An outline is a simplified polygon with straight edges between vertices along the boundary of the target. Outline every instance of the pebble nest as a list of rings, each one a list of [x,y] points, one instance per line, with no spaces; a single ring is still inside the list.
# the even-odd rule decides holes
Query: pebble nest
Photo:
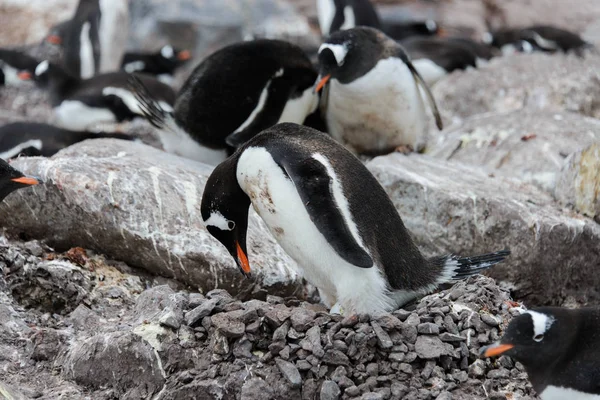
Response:
[[[321,399],[537,399],[522,366],[509,358],[479,359],[479,348],[499,339],[510,318],[518,312],[508,293],[488,277],[478,276],[426,297],[404,309],[377,315],[330,315],[321,306],[296,299],[273,296],[242,302],[232,297],[226,290],[216,289],[204,294],[183,288],[174,281],[142,274],[121,263],[110,261],[79,248],[58,254],[38,242],[10,241],[0,236],[1,293],[0,310],[4,328],[0,330],[0,348],[11,356],[0,357],[0,381],[10,390],[18,390],[28,397],[47,399],[54,398],[132,399],[137,398],[172,399]],[[28,379],[34,372],[38,379]]]

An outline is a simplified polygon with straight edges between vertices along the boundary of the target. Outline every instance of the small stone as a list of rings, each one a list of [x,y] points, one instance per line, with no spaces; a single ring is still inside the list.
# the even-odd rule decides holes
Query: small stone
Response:
[[[341,394],[340,389],[336,383],[330,380],[325,380],[322,385],[320,392],[320,400],[338,400]]]
[[[276,342],[272,342],[268,347],[269,351],[274,355],[278,355],[282,349],[283,350],[285,348],[286,344],[284,341],[278,341]]]
[[[367,392],[369,393],[365,393],[359,398],[362,400],[384,400],[384,397],[382,393],[374,392]]]
[[[406,393],[408,393],[408,387],[401,383],[395,382],[390,386],[391,391],[391,395],[397,398],[403,398]]]
[[[332,365],[349,365],[349,360],[347,356],[338,350],[331,349],[326,351],[322,359],[323,362]]]
[[[452,400],[452,398],[453,398],[451,393],[447,391],[442,391],[436,398],[436,400]]]
[[[284,300],[282,297],[273,295],[267,295],[266,301],[270,304],[284,304]]]
[[[358,315],[354,314],[352,315],[347,316],[341,321],[342,327],[346,327],[350,328],[355,326],[359,321]]]
[[[500,325],[500,321],[493,316],[489,314],[481,314],[481,320],[485,323],[493,327],[496,327]]]
[[[466,371],[457,370],[452,373],[452,376],[457,382],[462,383],[466,382],[468,379],[468,375]]]
[[[158,322],[162,325],[174,329],[179,329],[183,320],[183,316],[181,310],[165,309],[160,316]]]
[[[388,359],[392,362],[403,362],[405,358],[405,354],[404,353],[394,352],[395,353],[391,353],[388,355]]]
[[[351,386],[347,388],[346,389],[344,393],[351,397],[357,397],[360,393],[360,389],[356,386]]]
[[[41,257],[43,254],[43,249],[39,242],[34,240],[35,241],[30,241],[23,244],[24,248],[32,255],[37,257]]]
[[[412,367],[410,364],[406,363],[400,363],[399,367],[399,371],[400,371],[407,374],[412,374]]]
[[[418,333],[429,335],[438,335],[439,333],[439,326],[434,323],[428,322],[424,323],[422,323],[417,326],[417,329]]]
[[[296,363],[297,368],[302,371],[310,370],[312,367],[312,366],[308,361],[304,360],[298,360]]]
[[[235,338],[240,337],[244,334],[245,330],[245,325],[241,322],[230,315],[230,313],[219,313],[211,316],[211,323],[220,331],[226,336],[231,338]]]
[[[468,374],[473,377],[480,377],[484,376],[485,372],[485,361],[481,359],[476,359],[468,368]]]
[[[305,308],[294,308],[291,314],[290,318],[292,327],[298,332],[304,332],[310,328],[310,324],[312,323],[316,316],[316,312]]]
[[[304,350],[311,351],[314,355],[318,357],[322,357],[324,353],[321,343],[320,332],[320,326],[314,326],[308,330],[304,339],[300,343],[300,344]]]
[[[429,379],[435,366],[435,362],[433,361],[427,361],[423,369],[420,374],[423,379]]]
[[[388,334],[383,330],[379,324],[374,321],[371,321],[371,325],[377,337],[379,346],[384,349],[388,349],[392,347],[393,347],[393,343]]]
[[[465,341],[466,337],[459,335],[454,334],[447,332],[445,332],[439,335],[439,339],[444,342],[458,342]]]
[[[202,304],[206,299],[204,295],[200,293],[191,293],[189,294],[188,303],[188,308],[193,309]]]
[[[492,370],[487,373],[487,378],[491,379],[508,378],[510,377],[510,371],[504,368],[501,368],[499,369]]]
[[[367,374],[371,376],[377,376],[379,373],[379,367],[377,363],[369,363],[368,365],[367,363],[366,370]]]
[[[213,350],[213,353],[221,355],[227,355],[229,352],[229,345],[227,337],[222,334],[217,330],[213,335],[211,339],[211,346]]]
[[[292,326],[291,328],[289,328],[287,336],[288,336],[288,338],[295,340],[301,339],[301,338],[305,337],[305,334],[301,332],[297,332]]]
[[[415,351],[420,358],[425,359],[430,359],[437,358],[448,353],[447,349],[444,343],[438,337],[432,336],[419,336],[415,344]]]
[[[381,313],[373,316],[373,320],[378,323],[381,327],[387,331],[394,329],[400,329],[403,325],[401,321],[396,317],[391,314],[387,313]]]
[[[273,334],[272,340],[275,341],[285,341],[285,339],[288,333],[290,324],[288,320],[286,322],[276,329]]]
[[[201,304],[186,314],[185,317],[186,324],[193,327],[197,325],[197,322],[205,317],[210,315],[213,310],[218,302],[218,299],[212,299],[205,301]]]
[[[301,387],[302,383],[301,375],[296,367],[292,363],[282,359],[276,358],[275,360],[276,364],[284,377],[286,378],[293,388],[297,388]]]

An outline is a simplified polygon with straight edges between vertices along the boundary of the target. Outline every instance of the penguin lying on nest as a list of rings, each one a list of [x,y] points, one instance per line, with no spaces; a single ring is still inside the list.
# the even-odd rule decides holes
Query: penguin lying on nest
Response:
[[[543,400],[600,400],[600,363],[599,359],[600,343],[600,309],[594,308],[569,309],[556,307],[543,307],[530,310],[512,319],[501,340],[494,344],[481,348],[481,356],[488,357],[507,355],[523,364],[534,388]]]
[[[319,289],[322,301],[334,311],[341,309],[349,313],[367,313],[394,310],[419,296],[432,292],[441,284],[462,279],[481,272],[502,261],[510,254],[507,250],[478,256],[461,258],[453,255],[426,258],[415,245],[392,202],[382,187],[361,161],[328,135],[308,127],[287,123],[277,125],[260,133],[241,147],[228,159],[216,167],[207,181],[201,204],[201,214],[208,231],[227,248],[243,274],[247,276],[251,270],[247,255],[246,240],[249,206],[253,206],[284,250],[297,262],[304,277]]]
[[[0,202],[11,193],[16,190],[19,189],[42,183],[41,179],[27,176],[22,173],[11,166],[4,160],[0,158]]]

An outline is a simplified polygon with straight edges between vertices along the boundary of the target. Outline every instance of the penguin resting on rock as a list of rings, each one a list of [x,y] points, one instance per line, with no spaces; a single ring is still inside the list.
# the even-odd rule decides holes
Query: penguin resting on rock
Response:
[[[330,134],[356,153],[376,155],[390,152],[399,147],[417,150],[424,146],[428,129],[427,109],[422,98],[422,94],[427,98],[438,128],[442,130],[442,122],[434,99],[426,83],[413,64],[404,49],[395,41],[376,29],[362,27],[333,33],[319,48],[319,80],[315,89],[318,93],[328,83],[328,95],[322,100],[327,104],[325,114],[326,123]]]
[[[15,190],[42,183],[41,179],[27,176],[22,173],[11,166],[4,160],[0,158],[0,202],[11,193]]]
[[[452,255],[425,258],[413,242],[398,213],[384,189],[358,158],[326,134],[304,126],[287,123],[276,125],[254,137],[214,169],[206,184],[201,204],[201,214],[208,231],[226,247],[245,276],[250,273],[246,244],[249,206],[253,206],[284,250],[297,262],[304,277],[319,289],[322,300],[327,306],[353,313],[368,313],[394,310],[419,296],[432,292],[439,284],[456,281],[478,273],[505,259],[510,251],[501,251],[480,256],[463,258]]]
[[[600,400],[600,308],[569,309],[557,307],[542,307],[527,311],[513,318],[500,341],[480,349],[482,356],[487,357],[506,355],[523,364],[535,390],[543,400]]]

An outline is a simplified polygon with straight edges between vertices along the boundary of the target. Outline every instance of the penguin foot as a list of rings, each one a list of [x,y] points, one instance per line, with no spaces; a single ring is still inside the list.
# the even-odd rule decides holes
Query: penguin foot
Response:
[[[394,151],[397,152],[401,153],[405,155],[409,155],[409,154],[414,152],[414,150],[412,146],[410,145],[403,145],[396,147]]]
[[[330,310],[330,314],[333,314],[344,315],[344,310],[340,304],[339,303],[335,303],[331,308]]]

